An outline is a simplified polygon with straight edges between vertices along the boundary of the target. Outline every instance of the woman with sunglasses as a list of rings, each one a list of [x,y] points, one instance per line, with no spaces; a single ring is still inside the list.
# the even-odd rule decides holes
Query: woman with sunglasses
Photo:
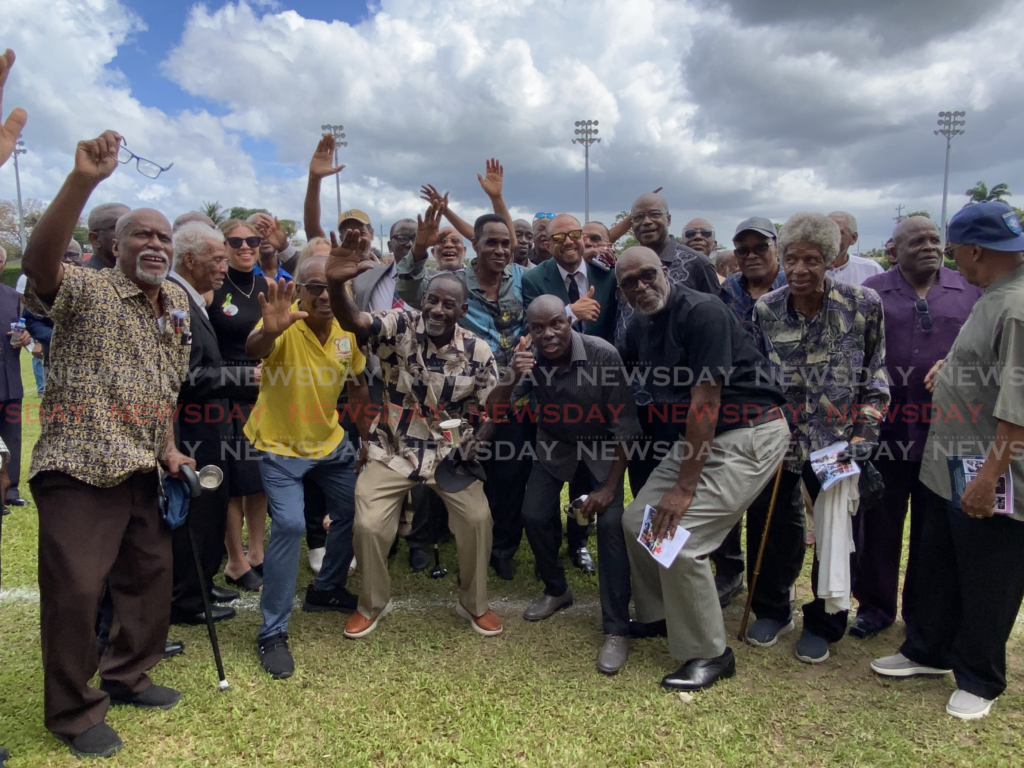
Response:
[[[224,570],[226,581],[247,591],[257,591],[261,588],[267,503],[255,453],[242,431],[246,420],[255,403],[258,388],[254,387],[252,399],[247,402],[231,400],[230,437],[225,445],[231,494],[228,506],[225,542],[228,560]],[[254,272],[262,239],[251,224],[232,218],[219,226],[225,237],[228,256],[228,272],[222,287],[215,292],[209,306],[209,318],[217,336],[224,365],[255,367],[260,362],[250,359],[245,352],[246,339],[263,315],[257,296],[267,291],[267,280]],[[248,554],[243,548],[242,537],[243,521],[248,529]]]

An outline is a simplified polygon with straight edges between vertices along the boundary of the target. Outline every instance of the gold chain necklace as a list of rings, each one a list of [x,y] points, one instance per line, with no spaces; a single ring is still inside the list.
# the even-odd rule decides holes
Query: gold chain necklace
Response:
[[[250,298],[255,288],[256,283],[255,278],[256,276],[254,272],[252,274],[252,285],[248,293],[246,293],[231,279],[230,274],[225,275],[229,281],[238,291],[248,299]]]

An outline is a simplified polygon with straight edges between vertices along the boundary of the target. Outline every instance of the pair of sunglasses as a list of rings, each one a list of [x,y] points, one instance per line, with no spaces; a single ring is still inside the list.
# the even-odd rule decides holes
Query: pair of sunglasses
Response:
[[[234,249],[240,249],[243,243],[254,249],[258,248],[264,239],[260,236],[250,236],[245,238],[239,237],[230,237],[226,238],[226,241],[229,246]]]
[[[572,230],[567,233],[559,233],[550,235],[550,239],[556,244],[560,244],[564,243],[567,237],[575,241],[579,241],[582,236],[582,230]]]
[[[553,219],[556,215],[552,213],[542,213],[538,212],[540,213],[536,213],[534,219]]]
[[[752,252],[758,256],[765,256],[773,244],[773,242],[763,242],[752,247],[746,246],[738,246],[734,248],[734,255],[739,259],[744,259]]]
[[[919,323],[922,331],[929,332],[933,330],[933,321],[930,315],[928,303],[926,299],[920,298],[915,301],[915,308],[919,316]]]
[[[311,296],[318,297],[329,287],[325,284],[315,283],[308,283],[304,284],[297,284],[309,292]]]
[[[710,238],[714,236],[714,229],[699,228],[685,229],[683,233],[684,238],[689,239],[695,237],[698,233],[705,238]]]

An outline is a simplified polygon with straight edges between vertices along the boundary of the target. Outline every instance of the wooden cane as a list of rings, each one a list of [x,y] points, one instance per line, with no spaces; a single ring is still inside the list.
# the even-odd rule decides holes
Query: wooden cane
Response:
[[[752,609],[752,603],[757,581],[760,571],[768,534],[779,490],[785,459],[783,459],[778,468],[775,477],[768,511],[765,520],[764,526],[752,575],[748,587],[748,594],[738,636],[741,641],[746,641],[746,632],[750,614]]]

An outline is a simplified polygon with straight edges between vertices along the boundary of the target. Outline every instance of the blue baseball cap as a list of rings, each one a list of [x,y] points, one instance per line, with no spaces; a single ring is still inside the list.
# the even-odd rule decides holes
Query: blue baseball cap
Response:
[[[952,217],[948,225],[947,242],[960,244],[975,245],[994,250],[1005,252],[1017,252],[1024,251],[1024,230],[1014,209],[1000,200],[971,204],[962,209]]]

